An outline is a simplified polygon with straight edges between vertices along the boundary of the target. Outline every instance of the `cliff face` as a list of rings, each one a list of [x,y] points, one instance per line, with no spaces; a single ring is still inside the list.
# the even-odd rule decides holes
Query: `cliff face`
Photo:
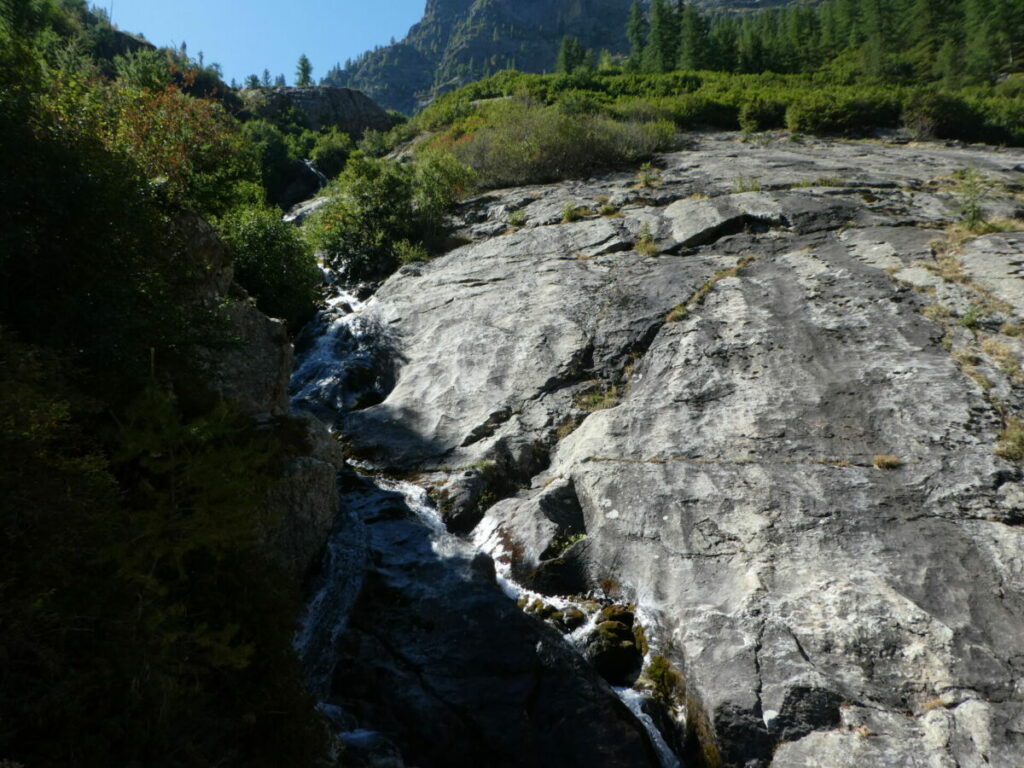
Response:
[[[589,50],[625,53],[629,50],[624,30],[632,0],[428,0],[423,19],[412,27],[404,40],[364,54],[349,68],[327,77],[326,84],[359,89],[387,108],[410,113],[439,94],[506,68],[528,72],[554,72],[558,47],[565,34],[577,37]],[[790,0],[705,0],[697,5],[712,11],[752,11],[789,4]]]
[[[351,87],[363,91],[383,106],[410,113],[437,94],[499,70],[509,68],[532,72],[553,71],[559,43],[564,35],[575,35],[588,48],[620,52],[626,49],[625,26],[631,0],[438,0],[429,0],[422,20],[414,26],[403,41],[367,54],[351,68],[330,79],[329,84]]]
[[[407,266],[385,283],[365,310],[398,348],[395,385],[380,405],[338,416],[354,453],[429,488],[446,520],[525,584],[551,595],[592,589],[638,608],[651,648],[671,660],[684,676],[688,763],[756,768],[1016,765],[1024,753],[1024,482],[1024,436],[1013,434],[1024,411],[1024,234],[998,233],[967,239],[947,234],[961,204],[953,172],[971,166],[1001,186],[986,204],[990,217],[1021,216],[1023,154],[1012,151],[806,140],[759,145],[710,136],[660,160],[660,179],[641,186],[633,174],[492,193],[465,206],[463,235],[474,241],[431,263]],[[349,678],[372,645],[376,611],[386,611],[405,566],[375,558],[377,572],[341,645]],[[416,668],[431,669],[458,617],[421,622],[417,625]],[[616,216],[561,223],[565,204],[618,207]],[[360,727],[402,728],[368,705]],[[508,217],[521,210],[526,226],[511,229]],[[460,712],[484,705],[459,699]],[[394,511],[370,522],[390,526]]]

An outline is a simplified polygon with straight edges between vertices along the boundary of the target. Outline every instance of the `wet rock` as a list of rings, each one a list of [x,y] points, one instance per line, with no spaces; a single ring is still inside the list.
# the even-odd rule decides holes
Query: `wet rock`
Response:
[[[552,620],[565,632],[570,633],[580,628],[585,625],[587,621],[587,617],[585,613],[577,608],[569,607],[552,615]]]
[[[585,641],[584,651],[587,658],[602,677],[613,685],[630,685],[638,678],[644,658],[637,646],[632,630],[628,625],[618,621],[604,621],[599,623]]]
[[[374,489],[345,495],[343,507],[364,510],[371,565],[363,588],[333,654],[337,659],[329,703],[353,714],[361,727],[381,732],[399,747],[406,762],[425,768],[470,765],[564,768],[596,766],[657,766],[657,760],[642,728],[607,685],[554,629],[521,612],[495,585],[492,561],[442,530],[431,530],[415,519],[376,515],[382,500]],[[542,602],[533,609],[549,617],[556,611]]]
[[[1024,320],[1020,234],[993,234],[954,248],[943,232],[960,214],[941,180],[967,165],[1000,182],[1015,183],[1019,150],[809,140],[753,146],[720,136],[699,139],[692,151],[663,157],[658,207],[633,195],[633,174],[490,194],[464,232],[475,241],[382,286],[375,302],[403,342],[398,384],[383,403],[345,418],[345,430],[387,466],[441,473],[457,488],[456,468],[501,458],[514,487],[486,508],[473,536],[503,567],[532,574],[561,530],[560,498],[586,536],[576,553],[590,584],[605,584],[642,612],[647,638],[668,642],[685,682],[693,747],[731,766],[787,768],[806,766],[985,765],[1011,764],[1023,751],[1024,669],[1018,641],[1024,634],[1022,466],[994,453],[1008,420],[1024,416],[1024,391],[1013,362],[1023,357],[1012,334]],[[554,200],[587,200],[630,199],[620,218],[546,224]],[[620,653],[611,676],[621,681],[636,658],[636,640],[622,621],[610,621],[592,645]],[[482,228],[503,205],[527,213],[526,227],[494,237]],[[872,457],[892,454],[903,461],[899,471],[880,472]],[[634,246],[646,228],[660,254],[639,254]],[[739,176],[761,180],[761,192],[738,192]]]

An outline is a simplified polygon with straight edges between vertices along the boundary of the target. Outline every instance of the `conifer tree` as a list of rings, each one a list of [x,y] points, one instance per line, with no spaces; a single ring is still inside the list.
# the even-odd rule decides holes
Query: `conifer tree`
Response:
[[[298,60],[296,72],[296,87],[309,87],[313,84],[311,75],[313,70],[312,64],[306,55],[302,54]]]
[[[631,71],[640,71],[643,67],[643,58],[647,43],[649,32],[647,20],[639,1],[635,0],[631,6],[626,31],[630,46],[630,55],[626,67]]]
[[[651,7],[649,40],[645,57],[646,70],[654,72],[668,72],[675,68],[678,49],[678,32],[675,14],[673,10],[666,0],[653,0]]]
[[[679,21],[680,31],[678,65],[680,69],[696,70],[705,68],[708,64],[708,29],[706,19],[702,16],[693,3],[683,3],[682,14]]]
[[[562,40],[556,60],[556,71],[562,73],[571,73],[582,67],[585,67],[588,61],[588,53],[577,38],[569,36],[565,36]]]
[[[261,82],[261,86],[265,88],[270,88],[272,83],[271,80],[271,76],[269,70],[265,68],[262,75]]]

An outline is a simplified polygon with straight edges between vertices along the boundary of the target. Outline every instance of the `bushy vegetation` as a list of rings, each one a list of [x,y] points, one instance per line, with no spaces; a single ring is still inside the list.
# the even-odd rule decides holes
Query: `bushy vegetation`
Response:
[[[601,169],[637,163],[673,146],[674,127],[665,120],[643,121],[621,121],[607,115],[591,113],[584,107],[569,109],[564,101],[549,106],[525,97],[501,101],[485,106],[471,118],[453,125],[445,134],[435,140],[433,146],[448,148],[455,157],[476,171],[482,186],[494,187],[543,182],[590,175]]]
[[[508,71],[471,84],[438,99],[412,120],[412,125],[424,131],[439,132],[456,153],[462,145],[472,145],[476,134],[487,136],[491,122],[500,126],[507,117],[525,110],[521,103],[532,104],[535,112],[542,109],[592,120],[610,118],[627,125],[663,124],[659,130],[667,131],[669,126],[685,131],[710,129],[758,131],[787,129],[795,132],[860,136],[882,129],[908,128],[915,137],[1024,144],[1024,97],[1005,83],[944,90],[937,84],[923,85],[897,84],[866,81],[849,83],[828,73],[805,74],[737,74],[712,71],[616,74],[593,72],[541,75]]]
[[[309,247],[293,225],[284,222],[278,210],[265,207],[254,206],[237,208],[216,222],[222,238],[232,251],[236,280],[257,299],[257,306],[268,315],[286,319],[293,330],[297,329],[312,316],[316,294],[321,281],[321,274]]]
[[[327,190],[333,199],[307,220],[303,233],[316,250],[324,254],[327,262],[351,280],[379,279],[388,275],[403,262],[423,253],[414,246],[432,249],[440,247],[445,233],[445,216],[451,206],[466,190],[472,181],[472,172],[449,155],[435,152],[422,154],[414,164],[401,164],[357,154],[351,158],[344,172]]]
[[[252,233],[238,207],[263,204],[257,155],[220,99],[199,98],[216,72],[159,69],[166,58],[127,53],[112,29],[76,0],[9,0],[0,11],[0,221],[0,584],[0,757],[31,766],[313,766],[325,748],[322,729],[302,685],[291,643],[300,602],[297,587],[271,560],[260,542],[274,521],[259,512],[261,500],[285,457],[282,438],[214,399],[190,395],[210,387],[201,353],[234,344],[223,306],[199,293],[221,250],[196,248],[196,232],[215,244],[201,217],[238,223],[239,243]],[[252,262],[270,289],[260,300],[290,298],[279,259],[299,251],[259,210],[269,238]]]

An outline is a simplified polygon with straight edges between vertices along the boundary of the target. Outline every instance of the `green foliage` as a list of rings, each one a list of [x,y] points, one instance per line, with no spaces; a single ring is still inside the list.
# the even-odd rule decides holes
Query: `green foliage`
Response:
[[[283,221],[279,211],[263,207],[246,207],[234,210],[217,222],[217,227],[222,238],[231,250],[234,260],[236,280],[257,299],[257,306],[268,315],[286,319],[292,329],[297,329],[313,315],[314,303],[320,281],[320,272],[308,246],[293,226]]]
[[[621,122],[602,115],[566,115],[556,107],[546,107],[527,99],[514,99],[490,104],[483,123],[470,132],[450,142],[451,151],[460,161],[477,171],[481,186],[494,187],[558,180],[592,174],[596,168],[617,166],[638,162],[672,146],[675,133],[673,126],[665,121],[647,122]]]
[[[255,513],[277,454],[274,443],[247,420],[223,407],[186,420],[168,393],[155,385],[145,387],[122,413],[119,426],[99,419],[98,405],[70,390],[58,357],[0,335],[0,385],[6,393],[0,408],[0,533],[5,555],[0,562],[0,713],[5,726],[0,742],[4,755],[30,765],[146,765],[171,767],[201,765],[312,765],[323,746],[290,646],[299,595],[257,545],[267,521]]]
[[[656,655],[651,660],[646,670],[646,674],[653,684],[656,698],[670,706],[680,701],[683,691],[683,678],[668,659],[661,655]]]
[[[329,264],[353,280],[378,279],[389,274],[398,266],[402,252],[408,254],[410,245],[438,246],[445,231],[445,216],[454,202],[464,193],[472,178],[471,173],[448,154],[427,153],[411,166],[394,163],[357,154],[351,158],[345,170],[327,190],[333,199],[308,219],[304,226],[304,234],[316,250],[324,253]]]
[[[347,160],[354,148],[354,144],[350,136],[336,128],[332,127],[316,137],[314,144],[309,154],[310,158],[314,163],[319,171],[329,178],[334,178],[342,171]]]
[[[146,49],[142,49],[138,51],[116,56],[113,61],[119,84],[132,88],[153,91],[163,90],[172,84],[173,76],[166,57],[157,51]]]
[[[298,59],[296,71],[296,87],[309,87],[313,85],[311,74],[313,70],[312,64],[306,55],[302,54]]]
[[[562,40],[556,60],[556,71],[562,73],[572,73],[582,68],[588,69],[593,67],[592,54],[585,49],[577,38],[565,35]]]
[[[743,104],[739,113],[739,127],[745,132],[750,133],[782,128],[785,126],[786,105],[780,101],[770,100],[760,96],[755,96]]]
[[[279,447],[269,431],[221,405],[176,401],[171,390],[209,386],[198,352],[232,342],[219,306],[206,298],[212,271],[223,269],[222,249],[198,214],[215,215],[256,196],[256,157],[221,104],[188,96],[208,86],[191,77],[170,87],[154,76],[153,57],[127,56],[117,62],[123,77],[112,82],[98,77],[118,52],[110,27],[88,21],[85,3],[13,1],[4,5],[0,36],[0,145],[8,150],[0,171],[0,505],[0,756],[32,766],[143,765],[157,767],[314,765],[326,745],[291,647],[300,598],[295,584],[270,560],[260,543],[273,521],[258,511],[271,477],[281,471]]]
[[[986,223],[984,203],[990,197],[994,187],[993,182],[987,179],[975,169],[968,168],[957,171],[954,175],[956,182],[955,193],[958,210],[963,218],[964,226],[971,231],[976,232],[981,231]]]

